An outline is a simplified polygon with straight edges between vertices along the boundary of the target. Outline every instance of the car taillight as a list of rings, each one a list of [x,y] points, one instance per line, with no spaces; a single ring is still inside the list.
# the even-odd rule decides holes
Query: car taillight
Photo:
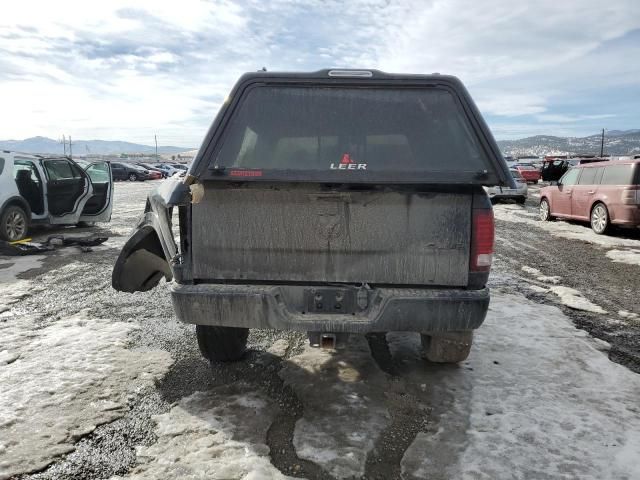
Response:
[[[622,198],[621,200],[623,204],[640,205],[640,186],[634,186],[627,188],[622,191]]]
[[[473,213],[471,243],[471,248],[470,271],[489,271],[491,266],[494,246],[494,238],[495,232],[493,211],[490,209],[474,209]]]

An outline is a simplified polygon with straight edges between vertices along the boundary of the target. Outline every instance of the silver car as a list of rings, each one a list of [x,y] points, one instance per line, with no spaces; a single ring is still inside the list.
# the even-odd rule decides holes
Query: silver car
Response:
[[[516,184],[516,188],[515,189],[507,187],[498,186],[488,187],[484,187],[484,188],[492,202],[495,202],[499,200],[511,199],[520,204],[524,204],[528,194],[528,188],[527,183],[523,176],[515,169],[509,169],[510,172]]]

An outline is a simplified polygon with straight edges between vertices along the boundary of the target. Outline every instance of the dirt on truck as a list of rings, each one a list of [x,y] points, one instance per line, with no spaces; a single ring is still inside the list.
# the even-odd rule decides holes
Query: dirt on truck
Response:
[[[239,359],[244,353],[249,328],[295,329],[308,332],[311,344],[331,347],[346,334],[398,331],[420,332],[427,359],[437,362],[458,362],[468,357],[473,331],[483,323],[489,304],[488,277],[493,255],[494,224],[492,206],[482,186],[516,187],[488,127],[459,79],[443,75],[395,75],[372,70],[325,70],[312,73],[251,72],[241,77],[215,119],[184,181],[168,180],[149,196],[145,211],[114,266],[112,282],[115,289],[130,292],[151,290],[163,278],[174,281],[171,298],[179,321],[195,324],[201,353],[210,361]],[[178,209],[180,239],[177,245],[172,232],[172,209]]]

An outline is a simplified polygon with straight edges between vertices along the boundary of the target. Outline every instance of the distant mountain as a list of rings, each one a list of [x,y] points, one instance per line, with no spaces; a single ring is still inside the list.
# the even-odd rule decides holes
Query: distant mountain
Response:
[[[575,137],[562,137],[541,135],[515,140],[505,140],[497,142],[501,150],[505,155],[516,156],[532,155],[541,156],[552,154],[599,154],[601,145],[601,134],[597,134],[581,138]],[[618,130],[605,131],[604,154],[623,155],[640,154],[640,129],[622,131]]]
[[[151,146],[119,141],[88,140],[74,140],[72,146],[74,154],[84,154],[88,153],[97,154],[144,153],[155,153],[155,147]],[[63,154],[64,150],[63,145],[57,141],[46,137],[39,136],[20,140],[12,140],[0,141],[0,150],[9,150],[27,153],[58,154]],[[191,150],[194,147],[158,146],[158,153],[165,154],[170,154],[183,152],[187,150]]]

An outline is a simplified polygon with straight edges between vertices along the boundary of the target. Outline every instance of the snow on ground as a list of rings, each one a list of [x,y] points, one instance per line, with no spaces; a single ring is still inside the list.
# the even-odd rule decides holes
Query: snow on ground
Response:
[[[293,442],[298,457],[314,462],[336,478],[360,478],[364,473],[367,455],[372,449],[376,440],[391,420],[385,404],[386,376],[379,368],[371,356],[368,344],[362,335],[351,335],[347,349],[338,355],[333,352],[307,346],[302,354],[292,357],[281,371],[280,376],[295,392],[304,405],[304,416],[296,422]]]
[[[4,315],[0,321],[0,455],[0,480],[22,473],[42,469],[57,456],[73,451],[75,442],[82,436],[91,432],[97,425],[112,421],[124,414],[128,394],[166,372],[171,362],[170,354],[160,351],[132,351],[125,348],[128,334],[136,328],[135,324],[88,317],[82,313],[53,322],[43,328],[31,317],[20,314]],[[27,281],[20,288],[26,288]]]
[[[540,287],[536,285],[528,285],[527,288],[536,293],[545,293],[549,292],[549,289],[548,288]]]
[[[640,250],[640,240],[629,239],[607,235],[598,235],[593,232],[587,224],[583,225],[569,223],[564,221],[545,222],[532,218],[532,214],[523,207],[518,205],[510,204],[494,205],[494,214],[496,219],[514,223],[522,223],[538,227],[547,231],[554,236],[570,239],[578,240],[609,248],[618,247],[635,247]]]
[[[539,281],[546,283],[550,283],[557,284],[562,280],[562,277],[558,276],[549,276],[544,275],[536,277]]]
[[[636,320],[636,319],[640,318],[640,315],[639,315],[635,313],[624,310],[620,310],[619,312],[618,310],[618,315],[624,318],[632,320]]]
[[[533,276],[539,281],[544,283],[548,283],[559,284],[563,277],[557,276],[551,276],[543,275],[541,271],[535,268],[527,266],[522,266],[522,270],[529,274]]]
[[[34,288],[31,283],[23,280],[15,280],[10,283],[6,283],[2,282],[2,276],[0,276],[0,319],[4,316],[8,316],[12,306],[17,303],[22,299],[32,294],[32,289]]]
[[[632,265],[636,265],[640,266],[640,249],[631,249],[627,250],[611,250],[606,253],[607,257],[611,259],[612,261],[620,263],[626,263]]]
[[[548,288],[537,286],[530,286],[529,288],[537,293],[541,293],[552,292],[558,296],[561,303],[573,309],[602,314],[607,312],[599,306],[593,303],[583,296],[581,292],[575,289],[566,286],[558,285],[563,278],[559,276],[543,276],[541,271],[535,268],[523,265],[522,270],[534,276],[538,281],[553,285]]]
[[[585,332],[577,329],[557,308],[531,302],[520,296],[493,294],[489,315],[485,323],[477,332],[469,361],[457,368],[430,367],[419,361],[419,339],[414,339],[414,350],[406,380],[427,384],[427,390],[431,390],[434,415],[432,431],[420,433],[405,454],[402,461],[403,479],[441,478],[480,479],[550,479],[565,478],[630,480],[640,478],[640,409],[636,406],[640,393],[640,377],[622,366],[611,362]]]
[[[42,266],[42,262],[47,257],[44,255],[32,255],[28,256],[20,256],[12,257],[4,256],[0,257],[0,284],[7,284],[16,282],[17,275]],[[2,298],[0,295],[0,302],[2,302]]]
[[[557,295],[561,303],[573,309],[602,314],[607,313],[603,308],[591,302],[582,295],[582,293],[575,289],[564,286],[557,285],[550,287],[550,291]]]
[[[169,412],[155,417],[157,442],[150,446],[137,448],[138,466],[124,478],[142,480],[214,479],[225,480],[277,480],[291,478],[283,475],[270,462],[266,434],[273,420],[278,413],[278,407],[268,397],[251,389],[242,382],[221,387],[204,392],[197,392],[180,400]]]
[[[542,275],[542,272],[539,270],[535,268],[527,266],[522,266],[522,270],[525,272],[535,276]]]

